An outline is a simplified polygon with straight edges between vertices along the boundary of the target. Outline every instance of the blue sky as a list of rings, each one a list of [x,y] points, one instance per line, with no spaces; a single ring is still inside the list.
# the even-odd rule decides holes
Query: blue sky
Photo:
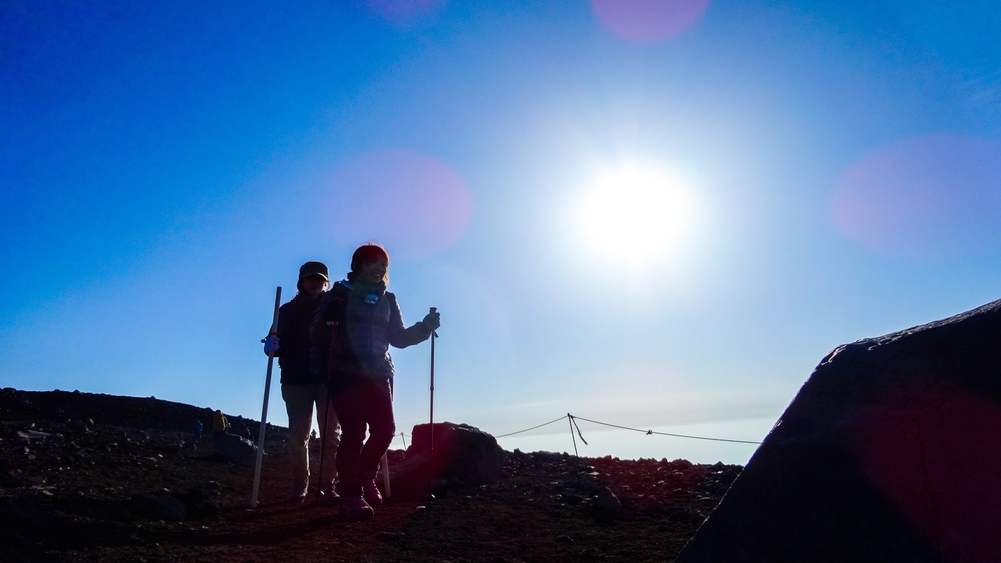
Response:
[[[320,259],[340,278],[355,247],[371,239],[384,243],[391,257],[390,280],[409,323],[437,305],[444,319],[437,351],[436,420],[462,421],[501,435],[570,413],[614,424],[748,440],[761,440],[823,355],[837,345],[949,316],[996,299],[1001,273],[1001,46],[1001,8],[989,2],[813,2],[677,0],[666,17],[647,0],[533,2],[360,0],[276,6],[252,1],[168,4],[0,2],[0,335],[6,345],[0,385],[35,390],[62,389],[164,398],[259,417],[266,361],[259,342],[269,325],[276,285],[292,297],[298,265]],[[754,447],[629,434],[582,423],[585,454],[745,463]],[[426,345],[396,352],[398,426],[405,432],[427,417],[429,352]],[[500,441],[507,448],[573,450],[564,423]],[[286,422],[279,394],[274,393],[269,419]],[[589,214],[581,211],[594,193],[605,197]]]

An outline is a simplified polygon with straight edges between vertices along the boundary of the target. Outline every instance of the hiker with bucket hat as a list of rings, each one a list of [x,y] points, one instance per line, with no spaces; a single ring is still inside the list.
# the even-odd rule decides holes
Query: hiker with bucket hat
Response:
[[[371,243],[360,247],[353,254],[347,279],[336,283],[323,297],[315,315],[311,331],[314,346],[311,365],[314,370],[328,375],[328,386],[332,403],[339,416],[344,431],[337,460],[342,511],[349,520],[364,520],[372,517],[374,511],[371,505],[381,503],[382,498],[375,482],[379,464],[395,435],[395,423],[392,406],[392,381],[394,370],[388,347],[404,348],[425,341],[440,324],[439,314],[435,311],[410,327],[405,326],[395,295],[387,291],[389,258],[385,249]],[[364,440],[367,429],[370,437]]]
[[[328,267],[321,262],[309,261],[300,267],[297,285],[298,292],[293,299],[280,307],[276,333],[265,339],[265,352],[272,351],[279,360],[281,371],[281,389],[289,420],[289,450],[292,484],[288,499],[293,502],[303,502],[307,496],[309,479],[309,463],[308,444],[313,421],[313,410],[315,405],[320,432],[321,448],[319,491],[321,502],[334,500],[336,496],[333,485],[337,476],[335,460],[340,438],[339,418],[329,404],[324,374],[317,375],[310,370],[310,327],[318,304],[329,286]]]

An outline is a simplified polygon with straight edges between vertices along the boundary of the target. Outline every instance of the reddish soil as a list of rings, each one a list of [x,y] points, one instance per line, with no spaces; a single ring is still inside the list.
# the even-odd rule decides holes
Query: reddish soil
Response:
[[[345,522],[336,507],[319,505],[312,499],[303,504],[284,504],[288,478],[284,428],[269,426],[258,509],[248,509],[254,471],[214,455],[210,438],[193,445],[190,430],[198,418],[210,429],[209,410],[160,400],[65,392],[24,392],[7,388],[0,393],[0,561],[205,562],[330,561],[361,562],[453,562],[672,561],[720,499],[742,467],[694,465],[686,461],[594,459],[545,452],[509,453],[504,476],[497,484],[457,491],[421,502],[386,502],[369,522]],[[138,493],[170,493],[185,502],[188,517],[182,522],[145,518],[129,500]],[[602,509],[597,493],[606,485],[619,497],[622,509]],[[403,460],[402,451],[391,451],[391,465]],[[46,439],[26,431],[60,435]]]

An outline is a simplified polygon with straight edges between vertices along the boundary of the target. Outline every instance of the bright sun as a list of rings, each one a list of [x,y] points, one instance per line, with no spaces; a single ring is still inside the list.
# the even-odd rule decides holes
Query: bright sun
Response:
[[[678,249],[692,228],[695,209],[693,180],[675,167],[662,164],[625,162],[614,168],[602,171],[587,188],[577,208],[576,220],[589,248],[635,266],[660,262]]]

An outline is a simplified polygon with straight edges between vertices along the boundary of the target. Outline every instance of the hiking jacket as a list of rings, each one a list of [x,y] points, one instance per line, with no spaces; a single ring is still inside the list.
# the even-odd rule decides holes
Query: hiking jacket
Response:
[[[326,378],[317,376],[310,371],[310,327],[317,307],[322,297],[313,298],[308,293],[300,292],[290,301],[280,307],[278,320],[277,333],[279,340],[279,348],[275,355],[279,360],[282,384],[311,384],[324,382]]]
[[[394,376],[394,368],[388,347],[403,348],[423,342],[430,337],[432,330],[421,322],[406,328],[395,295],[387,291],[384,283],[373,285],[343,280],[337,283],[320,299],[311,328],[313,347],[311,351],[311,369],[315,375],[325,375],[332,389],[340,388],[358,379],[388,380]],[[336,335],[332,359],[330,358],[331,342]]]
[[[219,412],[213,412],[213,432],[218,434],[219,433],[225,433],[229,430],[229,425],[223,413]]]

